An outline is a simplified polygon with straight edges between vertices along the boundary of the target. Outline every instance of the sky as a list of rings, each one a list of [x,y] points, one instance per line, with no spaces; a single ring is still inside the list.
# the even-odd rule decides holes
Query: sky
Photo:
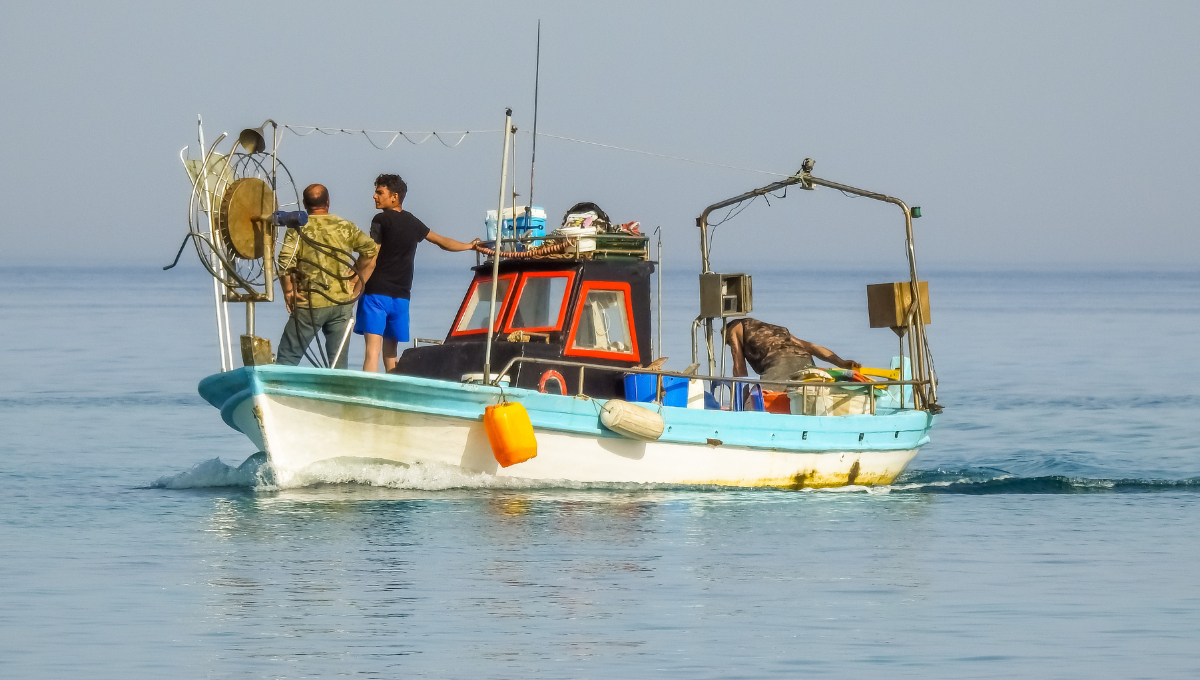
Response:
[[[279,152],[300,186],[319,181],[331,188],[332,211],[365,227],[374,211],[370,198],[376,173],[397,171],[410,185],[406,207],[438,232],[465,240],[482,235],[484,213],[497,203],[502,138],[504,108],[512,107],[518,129],[518,193],[528,194],[537,21],[542,22],[538,132],[786,175],[812,156],[816,176],[898,196],[925,214],[915,225],[919,265],[944,269],[1196,269],[1200,243],[1192,201],[1198,181],[1200,70],[1200,3],[1006,2],[565,3],[51,2],[7,4],[0,35],[1,178],[10,219],[1,222],[0,264],[155,265],[168,264],[187,228],[188,181],[178,157],[182,148],[197,156],[196,119],[202,114],[207,141],[271,119],[283,124],[412,131],[476,130],[454,149],[431,141],[376,150],[362,136],[284,135]],[[659,228],[672,266],[699,266],[696,217],[706,205],[772,181],[771,175],[642,155],[540,136],[533,199],[556,222],[575,201],[595,201],[618,221],[639,220],[646,232]],[[750,206],[715,232],[713,267],[719,271],[757,266],[903,267],[902,217],[895,207],[820,189]],[[429,263],[453,263],[463,255],[422,251]]]

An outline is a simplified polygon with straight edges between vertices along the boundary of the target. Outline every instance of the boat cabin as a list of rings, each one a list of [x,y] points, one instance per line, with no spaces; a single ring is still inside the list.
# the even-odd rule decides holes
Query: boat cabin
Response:
[[[637,239],[643,243],[642,257],[590,257],[502,259],[496,289],[497,306],[490,369],[497,374],[515,357],[576,361],[614,367],[612,371],[589,368],[584,374],[583,393],[600,399],[624,396],[622,369],[651,362],[650,280],[655,264],[645,257],[644,239]],[[489,262],[473,267],[473,277],[442,344],[409,348],[399,358],[394,373],[454,381],[481,379],[487,345],[493,265]],[[513,386],[552,392],[573,395],[580,393],[579,374],[568,367],[519,361],[500,378]]]

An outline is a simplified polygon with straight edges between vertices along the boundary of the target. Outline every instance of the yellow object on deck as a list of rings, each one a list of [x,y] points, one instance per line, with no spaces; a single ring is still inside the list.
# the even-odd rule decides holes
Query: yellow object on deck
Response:
[[[537,445],[533,428],[526,409],[518,402],[504,402],[485,409],[484,420],[485,429],[495,458],[502,467],[506,467],[529,460],[537,455]]]
[[[897,381],[901,379],[900,369],[886,369],[862,367],[856,370],[862,374],[868,376],[883,378],[889,380]]]

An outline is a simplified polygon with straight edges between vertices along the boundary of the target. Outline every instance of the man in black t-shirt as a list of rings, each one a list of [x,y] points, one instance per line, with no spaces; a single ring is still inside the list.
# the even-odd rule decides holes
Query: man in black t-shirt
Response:
[[[363,371],[377,372],[381,352],[386,372],[392,370],[397,362],[397,343],[409,341],[409,307],[416,249],[421,241],[428,241],[447,251],[456,252],[473,250],[481,239],[465,243],[434,233],[417,218],[402,208],[408,187],[399,176],[394,174],[381,174],[376,178],[374,198],[376,208],[383,211],[372,219],[370,235],[380,246],[374,271],[366,283],[363,296],[359,301],[354,332],[365,336],[366,354]]]

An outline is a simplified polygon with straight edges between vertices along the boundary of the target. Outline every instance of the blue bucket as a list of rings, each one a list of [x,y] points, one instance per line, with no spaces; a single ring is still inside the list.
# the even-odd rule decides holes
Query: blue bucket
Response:
[[[624,377],[625,398],[628,402],[655,402],[655,393],[658,376],[650,374],[629,374]],[[662,376],[664,395],[663,403],[667,406],[686,408],[689,379],[670,376]]]

